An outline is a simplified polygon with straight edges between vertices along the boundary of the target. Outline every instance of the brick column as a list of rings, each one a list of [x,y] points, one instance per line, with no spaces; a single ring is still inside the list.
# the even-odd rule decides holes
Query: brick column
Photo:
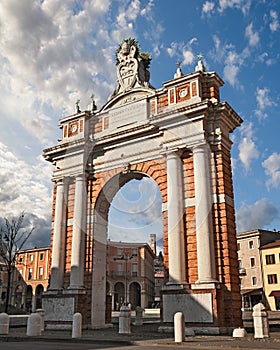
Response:
[[[216,281],[215,264],[215,258],[212,213],[212,198],[210,178],[210,150],[208,144],[201,144],[193,148],[194,168],[195,197],[196,203],[195,216],[196,214],[196,227],[197,249],[198,275],[198,283],[211,282]]]
[[[82,175],[76,177],[74,204],[73,232],[72,237],[71,264],[70,281],[69,289],[76,289],[83,288],[84,282],[84,259],[86,224],[86,184],[85,177]]]
[[[66,211],[66,206],[65,195],[66,197],[65,185],[62,180],[57,181],[56,194],[55,210],[54,223],[53,236],[52,253],[51,270],[50,289],[62,289],[63,287],[64,272],[65,254],[65,247]]]
[[[175,152],[171,152],[167,154],[167,183],[168,205],[168,249],[169,271],[169,284],[180,284],[185,282],[185,277],[186,273],[185,268],[185,252],[184,239],[183,216],[184,216],[182,174],[183,174],[181,157]]]

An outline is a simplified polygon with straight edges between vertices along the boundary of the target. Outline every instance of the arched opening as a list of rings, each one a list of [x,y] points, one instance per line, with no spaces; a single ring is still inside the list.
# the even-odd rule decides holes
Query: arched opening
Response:
[[[26,291],[26,301],[25,306],[26,304],[26,310],[27,312],[31,312],[32,310],[32,299],[33,293],[32,286],[30,285],[28,285]]]
[[[115,283],[113,302],[113,309],[117,310],[124,302],[130,303],[130,296],[132,296],[134,307],[141,305],[141,287],[139,283],[134,284],[135,280],[139,279],[138,270],[141,268],[140,257],[137,265],[137,258],[138,249],[134,248],[124,249],[123,254],[116,252],[115,255],[116,265],[114,271],[107,271],[108,251],[108,239],[120,242],[146,242],[147,247],[149,240],[149,235],[153,232],[150,223],[155,216],[155,212],[157,209],[158,222],[160,222],[159,236],[161,237],[162,233],[161,200],[161,194],[155,182],[144,173],[130,171],[116,175],[105,184],[98,196],[94,209],[94,217],[93,230],[94,234],[93,255],[92,313],[92,325],[99,324],[106,321],[104,321],[105,310],[106,306],[102,309],[102,305],[104,305],[106,293],[106,280],[110,277],[115,277],[119,274],[119,283]],[[125,186],[130,184],[131,190],[137,199],[132,199],[132,193],[125,193]],[[153,258],[149,258],[151,269],[153,269]],[[129,215],[139,216],[134,220],[129,219]],[[132,283],[132,293],[131,295],[128,286]],[[111,221],[111,215],[115,217],[115,221]],[[148,298],[146,298],[144,303],[148,303]],[[148,188],[152,184],[150,192]],[[151,250],[150,255],[154,254]],[[136,249],[136,253],[132,252]],[[144,307],[149,305],[142,305]]]
[[[122,306],[124,302],[125,292],[124,284],[120,282],[118,282],[115,284],[114,291],[114,309],[117,311],[119,311],[121,306]]]
[[[42,296],[44,289],[42,285],[41,284],[37,286],[35,291],[36,309],[41,309],[42,307]]]
[[[16,289],[15,287],[14,306],[18,308],[22,308],[22,303],[23,289],[22,285],[17,285]]]
[[[129,301],[130,299],[131,308],[134,310],[137,306],[141,306],[141,288],[140,284],[136,282],[132,282],[129,287]]]

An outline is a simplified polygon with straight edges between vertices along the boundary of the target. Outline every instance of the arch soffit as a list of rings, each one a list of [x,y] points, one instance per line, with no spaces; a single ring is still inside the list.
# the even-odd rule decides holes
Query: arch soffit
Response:
[[[114,197],[120,188],[121,189],[128,182],[133,179],[140,180],[145,177],[153,178],[148,174],[141,172],[133,170],[125,174],[121,172],[111,177],[102,187],[96,199],[95,208],[98,212],[100,214],[104,217],[105,216],[101,214],[106,214]]]

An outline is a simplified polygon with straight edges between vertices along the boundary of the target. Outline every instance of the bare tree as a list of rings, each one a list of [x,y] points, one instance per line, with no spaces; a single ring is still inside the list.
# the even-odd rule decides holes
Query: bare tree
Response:
[[[6,269],[7,275],[7,289],[5,305],[5,312],[7,313],[9,304],[11,284],[12,274],[16,264],[17,258],[21,249],[27,241],[34,229],[33,226],[30,231],[25,231],[22,227],[24,216],[24,212],[21,212],[18,218],[10,221],[6,218],[4,218],[5,225],[0,230],[0,257]]]

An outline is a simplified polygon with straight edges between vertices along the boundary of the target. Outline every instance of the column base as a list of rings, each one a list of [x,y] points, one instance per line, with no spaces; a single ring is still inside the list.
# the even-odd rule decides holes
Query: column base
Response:
[[[205,289],[213,289],[220,288],[220,282],[216,280],[211,280],[213,281],[197,281],[193,284],[190,286],[192,290]]]

